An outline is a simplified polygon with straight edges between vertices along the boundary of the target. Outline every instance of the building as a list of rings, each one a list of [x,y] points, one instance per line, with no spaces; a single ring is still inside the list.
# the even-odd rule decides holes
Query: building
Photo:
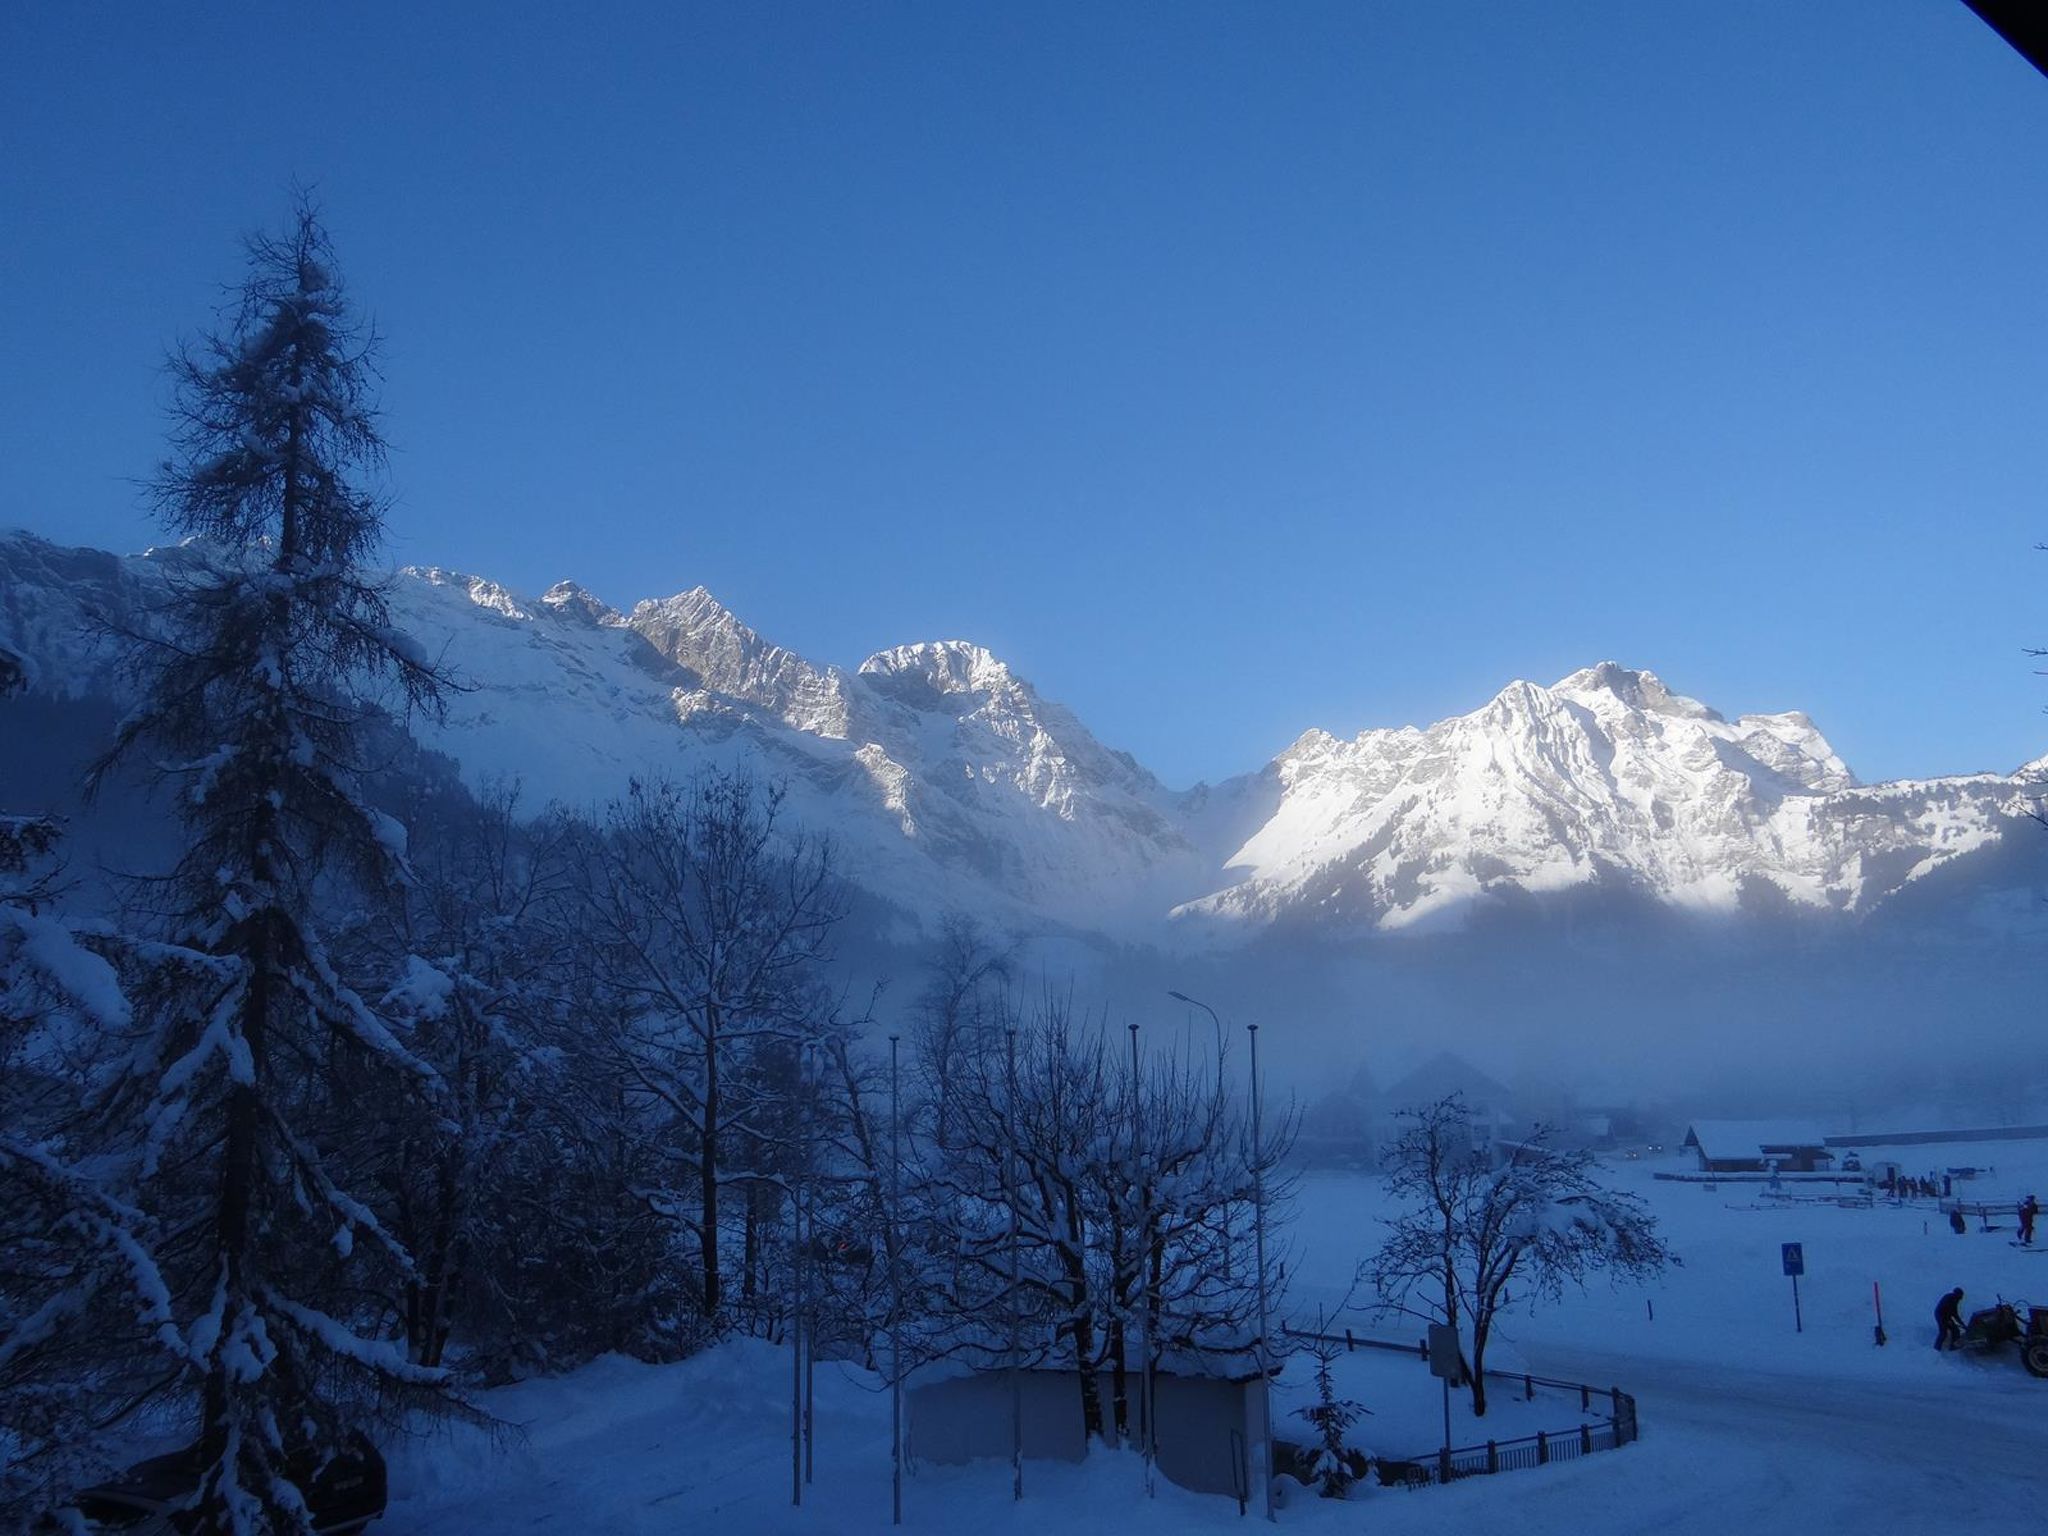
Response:
[[[1165,1361],[1154,1373],[1157,1469],[1166,1479],[1190,1491],[1241,1496],[1260,1486],[1255,1470],[1264,1457],[1264,1402],[1257,1366],[1247,1353]],[[1007,1370],[940,1362],[914,1372],[906,1385],[909,1454],[917,1461],[955,1466],[978,1459],[1009,1459],[1012,1447],[1012,1384]],[[1037,1365],[1018,1370],[1023,1454],[1028,1459],[1080,1462],[1087,1451],[1078,1374],[1074,1368]],[[1098,1372],[1098,1389],[1106,1416],[1112,1400],[1111,1372]],[[1132,1380],[1133,1413],[1137,1389]]]
[[[1528,1133],[1531,1123],[1517,1112],[1512,1091],[1458,1055],[1443,1051],[1386,1090],[1375,1109],[1374,1140],[1382,1155],[1412,1122],[1402,1120],[1400,1112],[1424,1107],[1456,1094],[1470,1115],[1475,1150],[1491,1155],[1498,1145]]]
[[[1306,1104],[1292,1148],[1295,1160],[1305,1166],[1368,1169],[1377,1165],[1376,1133],[1379,1127],[1381,1097],[1368,1070],[1360,1065],[1349,1082]]]
[[[1774,1121],[1700,1120],[1691,1123],[1682,1146],[1696,1152],[1700,1172],[1722,1173],[1813,1172],[1831,1170],[1834,1158],[1818,1125],[1802,1122]]]

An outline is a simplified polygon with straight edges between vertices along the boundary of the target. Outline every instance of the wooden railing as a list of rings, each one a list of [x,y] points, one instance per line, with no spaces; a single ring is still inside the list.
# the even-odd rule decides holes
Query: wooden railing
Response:
[[[1577,1396],[1582,1420],[1576,1426],[1505,1440],[1432,1450],[1409,1458],[1379,1457],[1376,1470],[1382,1484],[1416,1487],[1543,1465],[1628,1445],[1640,1437],[1636,1399],[1617,1387],[1597,1388],[1585,1383],[1489,1368],[1483,1373],[1491,1380],[1521,1385],[1525,1401],[1534,1399],[1539,1388]],[[1282,1336],[1308,1341],[1342,1345],[1348,1350],[1369,1348],[1429,1358],[1426,1340],[1414,1345],[1362,1337],[1347,1329],[1340,1336],[1282,1327]]]

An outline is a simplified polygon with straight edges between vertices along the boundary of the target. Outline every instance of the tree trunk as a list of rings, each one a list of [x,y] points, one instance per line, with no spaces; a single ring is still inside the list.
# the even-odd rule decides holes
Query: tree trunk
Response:
[[[1094,1346],[1093,1326],[1086,1312],[1085,1291],[1081,1293],[1082,1304],[1074,1313],[1072,1329],[1084,1429],[1084,1439],[1094,1440],[1103,1438],[1104,1426],[1099,1381],[1093,1362]]]
[[[459,1238],[463,1170],[459,1153],[451,1151],[441,1164],[434,1228],[427,1250],[418,1308],[416,1357],[421,1365],[440,1366],[450,1325],[448,1319]]]
[[[743,1247],[741,1286],[742,1310],[750,1313],[758,1296],[758,1270],[760,1262],[763,1190],[758,1181],[747,1185],[744,1206]]]
[[[228,1091],[220,1192],[216,1221],[225,1296],[224,1320],[229,1321],[246,1302],[249,1286],[251,1218],[258,1171],[258,1136],[261,1112],[257,1086],[235,1083]],[[209,1460],[225,1453],[229,1442],[230,1386],[226,1365],[217,1356],[203,1388],[202,1439]],[[242,1009],[241,1028],[261,1080],[264,1032],[272,978],[260,947]]]
[[[1112,1419],[1113,1432],[1109,1438],[1113,1444],[1129,1438],[1130,1432],[1129,1396],[1125,1323],[1121,1317],[1115,1317],[1107,1324],[1107,1351],[1112,1370]]]
[[[700,1260],[702,1267],[702,1315],[708,1320],[715,1320],[721,1308],[718,1189],[717,1132],[721,1109],[718,1064],[718,1015],[715,1005],[706,1003],[705,1054],[705,1090],[703,1098],[700,1143]]]
[[[1070,1306],[1069,1314],[1082,1404],[1085,1438],[1098,1439],[1104,1435],[1104,1424],[1099,1383],[1095,1370],[1092,1304],[1087,1268],[1087,1232],[1080,1212],[1078,1192],[1062,1179],[1060,1186],[1063,1234],[1058,1248]],[[1055,1204],[1048,1193],[1046,1203],[1049,1209]]]
[[[1471,1364],[1471,1387],[1474,1416],[1483,1418],[1487,1411],[1484,1357],[1490,1333],[1490,1323],[1475,1319],[1473,1354]]]

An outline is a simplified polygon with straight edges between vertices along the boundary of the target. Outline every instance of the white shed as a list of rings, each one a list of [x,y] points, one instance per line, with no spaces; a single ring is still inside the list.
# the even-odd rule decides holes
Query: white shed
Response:
[[[1155,1371],[1157,1470],[1172,1482],[1191,1491],[1231,1495],[1257,1488],[1264,1448],[1264,1399],[1256,1367],[1240,1354],[1216,1363],[1176,1360]],[[1012,1441],[1010,1376],[1002,1367],[980,1369],[941,1363],[913,1373],[906,1386],[909,1452],[916,1460],[943,1465],[1010,1457]],[[1087,1449],[1077,1370],[1040,1365],[1019,1370],[1023,1451],[1026,1458],[1080,1462]],[[1105,1415],[1110,1412],[1113,1379],[1107,1370],[1098,1373],[1098,1388]],[[1137,1389],[1130,1383],[1135,1414]]]

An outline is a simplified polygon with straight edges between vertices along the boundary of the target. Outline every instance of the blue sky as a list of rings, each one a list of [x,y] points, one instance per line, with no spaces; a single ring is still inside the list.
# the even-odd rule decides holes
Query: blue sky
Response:
[[[162,450],[162,350],[207,322],[245,229],[280,217],[294,177],[316,184],[354,289],[384,331],[396,559],[479,571],[529,591],[571,575],[615,603],[704,583],[771,639],[839,664],[914,638],[976,638],[1174,784],[1250,769],[1310,725],[1345,733],[1472,709],[1513,676],[1546,681],[1605,656],[1648,668],[1726,711],[1806,708],[1866,778],[2009,766],[2048,749],[2048,685],[2022,650],[2048,641],[2048,454],[2048,85],[1958,3],[1417,4],[320,6],[12,5],[0,22],[0,518],[62,539],[137,548],[153,537],[133,486]]]

